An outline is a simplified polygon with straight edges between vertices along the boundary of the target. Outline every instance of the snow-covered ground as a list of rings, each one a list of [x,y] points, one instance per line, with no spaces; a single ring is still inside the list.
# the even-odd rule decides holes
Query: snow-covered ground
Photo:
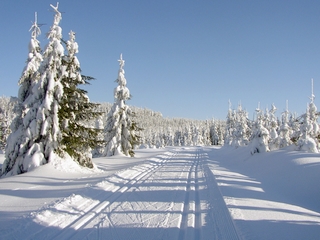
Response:
[[[62,170],[59,163],[55,166],[48,164],[28,173],[17,176],[0,179],[0,239],[176,239],[319,239],[320,233],[320,154],[315,154],[293,151],[287,149],[266,153],[250,155],[250,148],[179,147],[172,148],[136,150],[136,158],[118,157],[98,158],[94,159],[97,168],[93,170],[86,170],[78,168],[68,162]]]

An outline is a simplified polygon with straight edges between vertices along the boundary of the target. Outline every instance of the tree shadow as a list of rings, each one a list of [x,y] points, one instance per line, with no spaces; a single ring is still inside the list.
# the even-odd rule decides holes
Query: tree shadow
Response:
[[[256,156],[251,159],[237,159],[233,160],[229,158],[236,157],[236,150],[229,155],[225,154],[220,155],[216,149],[208,151],[208,156],[207,163],[210,167],[210,171],[214,172],[214,176],[224,197],[229,210],[235,219],[236,224],[245,238],[252,239],[317,239],[320,235],[320,216],[319,212],[320,190],[309,191],[310,185],[305,185],[301,176],[307,177],[308,176],[312,179],[320,179],[314,177],[317,171],[319,173],[320,167],[318,163],[307,164],[295,168],[291,166],[289,173],[285,161],[290,161],[285,154],[295,157],[295,153],[280,152],[276,159],[272,159],[272,153]],[[278,161],[273,166],[279,166],[279,168],[271,172],[272,166],[268,166],[271,161]],[[319,157],[311,154],[299,154],[299,157]],[[308,175],[304,171],[312,165],[313,169],[308,169]],[[282,155],[284,160],[280,159]]]

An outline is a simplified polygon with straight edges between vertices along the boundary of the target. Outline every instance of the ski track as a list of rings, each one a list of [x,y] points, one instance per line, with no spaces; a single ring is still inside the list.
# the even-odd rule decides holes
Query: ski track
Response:
[[[103,179],[98,183],[69,196],[41,209],[37,212],[31,214],[28,224],[20,224],[14,230],[20,234],[6,237],[15,239],[19,236],[24,236],[24,239],[115,239],[176,239],[180,240],[219,239],[240,239],[222,195],[217,184],[214,174],[207,165],[208,155],[200,146],[190,148],[177,148],[151,159],[147,162],[119,172]],[[29,237],[22,233],[32,233]]]

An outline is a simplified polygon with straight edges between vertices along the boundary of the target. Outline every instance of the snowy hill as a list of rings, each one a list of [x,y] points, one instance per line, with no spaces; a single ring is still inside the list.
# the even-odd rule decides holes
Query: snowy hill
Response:
[[[249,148],[245,147],[236,149],[225,147],[221,148],[207,147],[172,147],[163,149],[152,149],[136,150],[136,158],[119,157],[95,158],[96,169],[91,170],[83,169],[66,160],[63,170],[61,164],[55,165],[48,164],[21,175],[0,179],[0,239],[318,239],[320,235],[320,154],[299,152],[286,149],[251,156]]]

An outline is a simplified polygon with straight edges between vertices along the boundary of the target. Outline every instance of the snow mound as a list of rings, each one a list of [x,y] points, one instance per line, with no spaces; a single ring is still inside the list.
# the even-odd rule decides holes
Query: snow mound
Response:
[[[80,166],[77,162],[76,162],[68,155],[67,155],[63,158],[60,157],[56,155],[53,161],[50,162],[50,163],[55,169],[63,172],[72,173],[82,173],[86,174],[95,173],[100,173],[104,171],[99,169],[98,169],[95,164],[93,168],[88,168]]]

